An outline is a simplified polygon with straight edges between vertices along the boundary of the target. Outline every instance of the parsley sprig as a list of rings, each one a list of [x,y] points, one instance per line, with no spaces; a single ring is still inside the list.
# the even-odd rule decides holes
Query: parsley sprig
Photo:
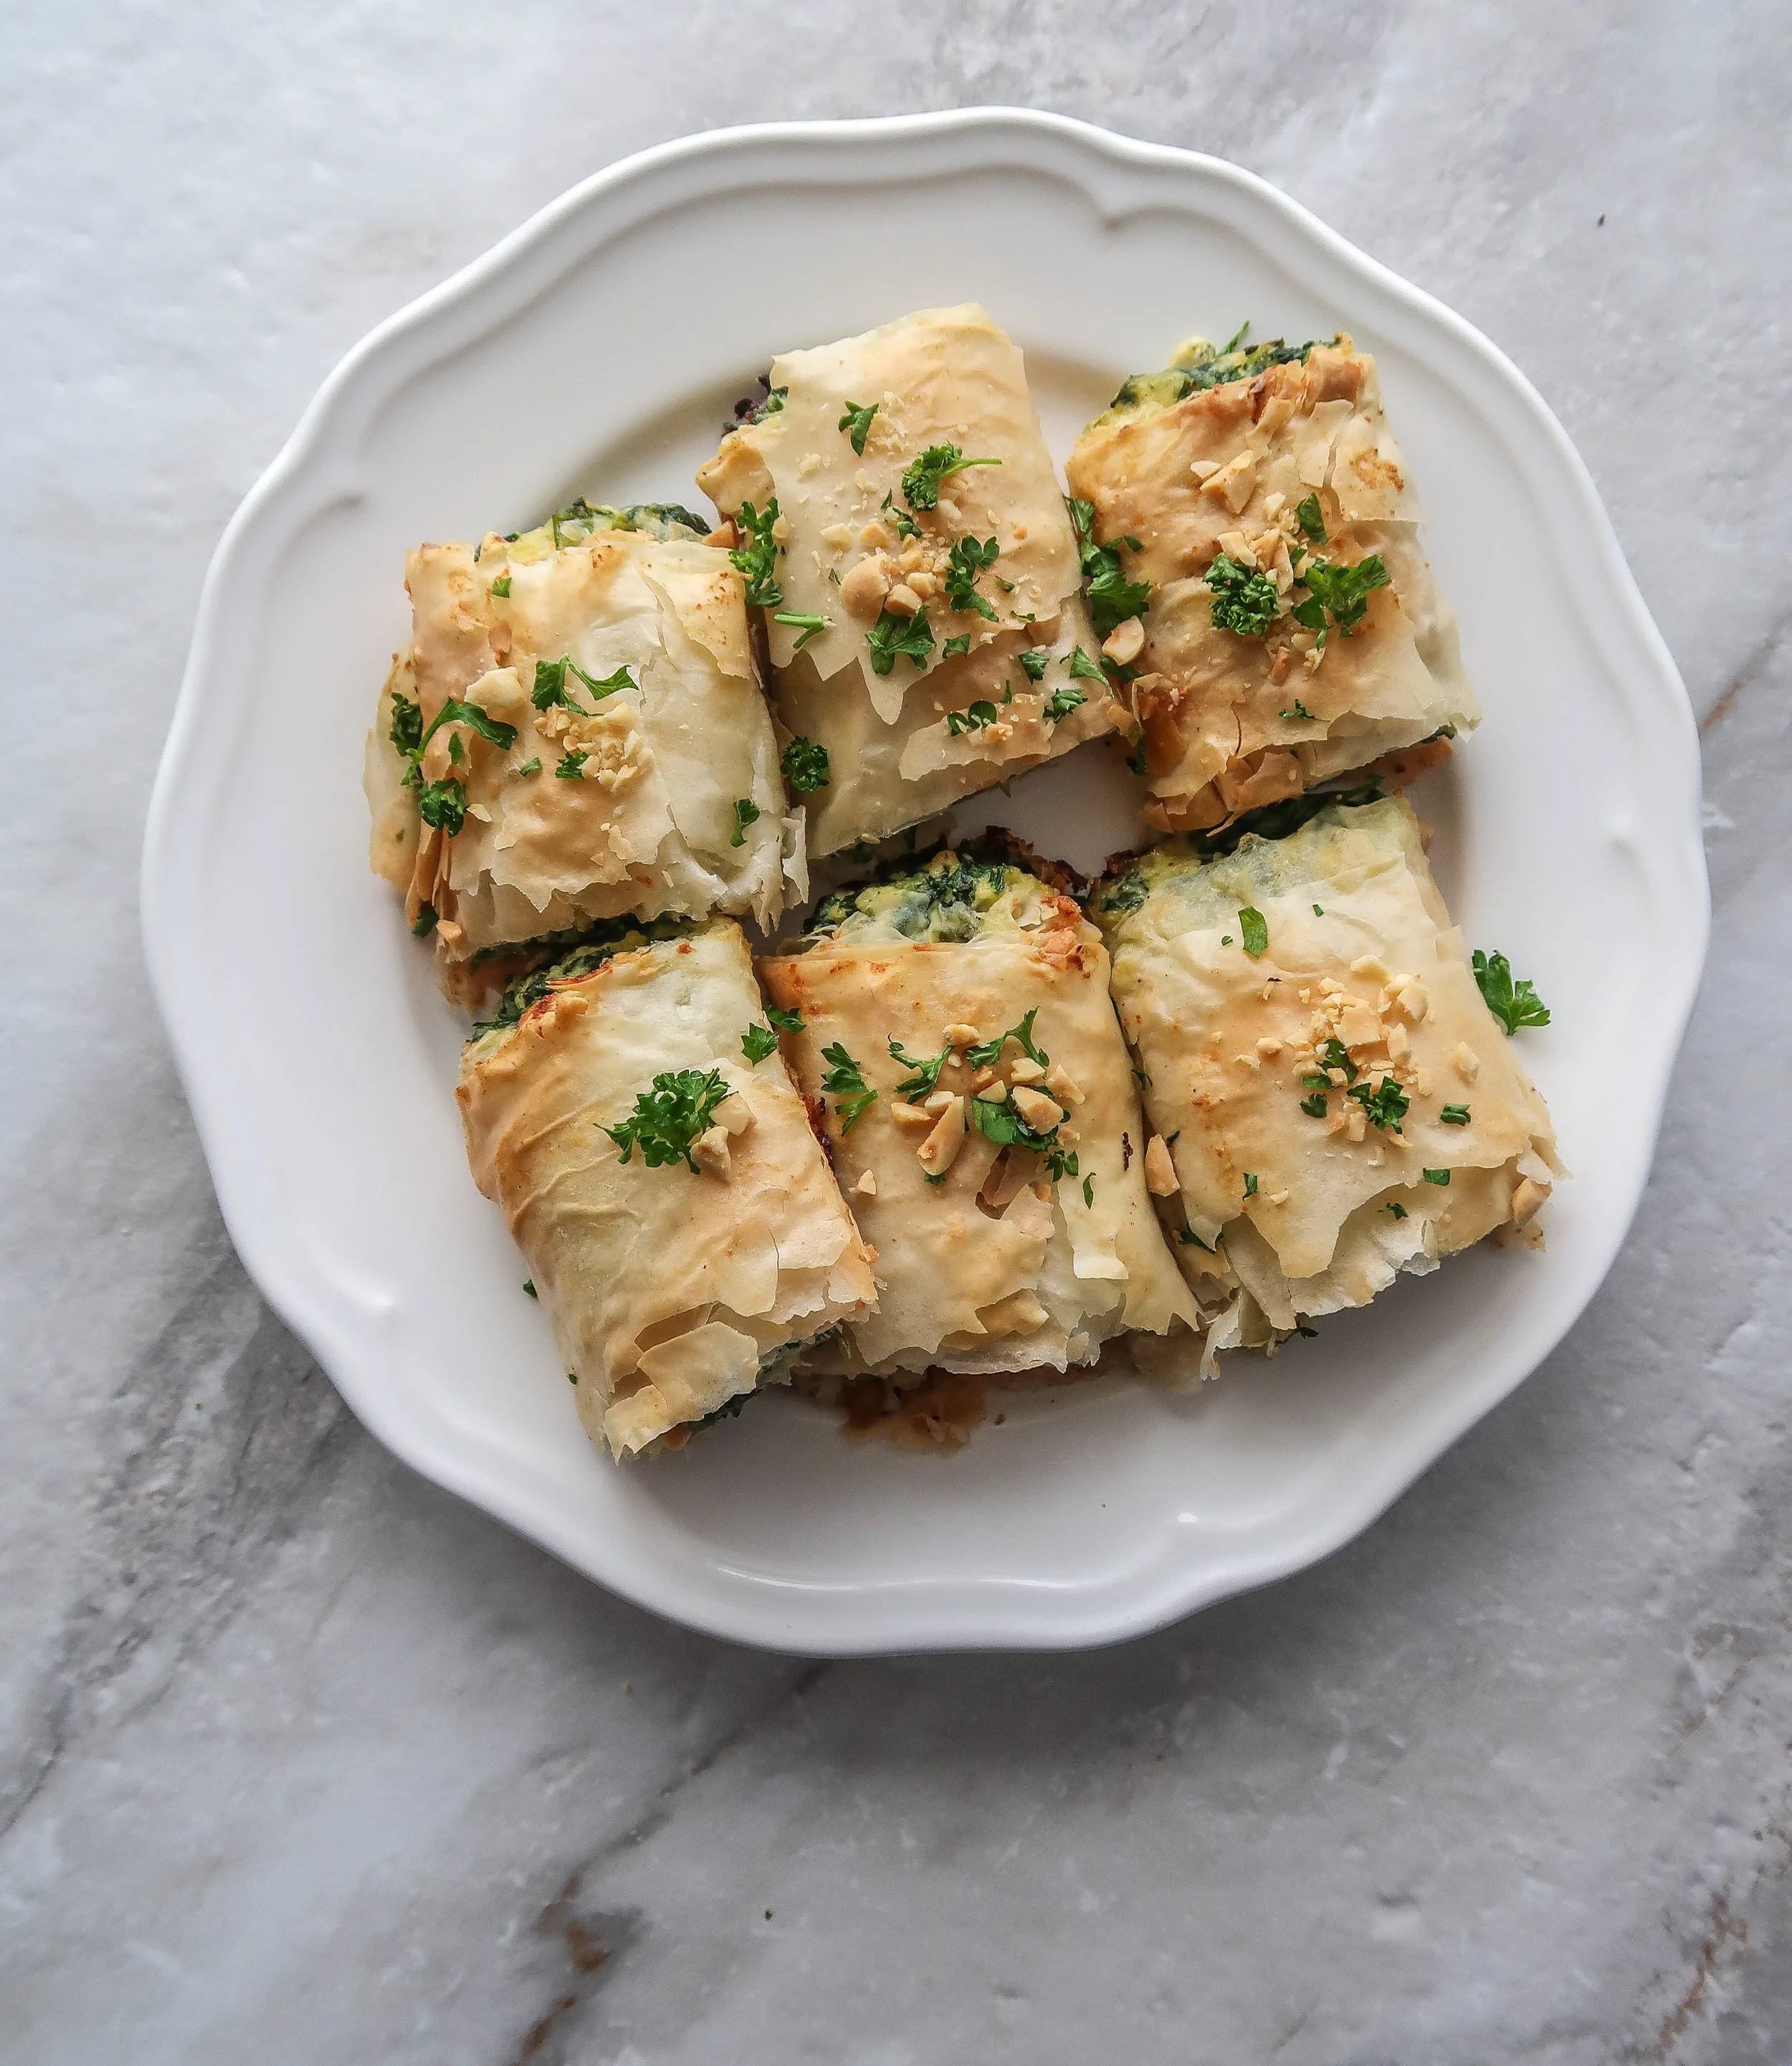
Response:
[[[858,405],[847,400],[845,411],[837,423],[837,429],[847,434],[856,456],[863,456],[872,422],[878,412],[879,404]]]
[[[1070,683],[1058,686],[1046,699],[1043,707],[1043,715],[1055,724],[1085,703],[1087,699],[1084,692]]]
[[[580,715],[592,713],[576,699],[566,681],[568,672],[576,676],[589,694],[593,703],[622,690],[638,690],[638,686],[625,664],[607,678],[594,678],[567,655],[552,661],[537,661],[531,695],[532,705],[539,711],[558,706]]]
[[[948,476],[970,468],[1001,465],[1001,460],[992,458],[966,458],[957,444],[949,442],[927,448],[904,471],[900,480],[904,496],[911,508],[918,512],[936,508],[940,485]]]
[[[825,747],[800,735],[792,739],[784,750],[780,762],[782,772],[791,788],[800,794],[810,794],[828,784],[830,779],[829,756]]]
[[[1310,590],[1308,596],[1292,607],[1294,621],[1324,637],[1333,628],[1350,637],[1365,614],[1369,594],[1377,589],[1390,585],[1391,579],[1380,555],[1374,553],[1353,565],[1317,559],[1306,561],[1296,569],[1296,578]]]
[[[419,812],[424,822],[453,838],[462,830],[467,813],[467,796],[463,783],[451,775],[425,785],[420,763],[430,741],[443,726],[466,726],[501,750],[508,750],[517,738],[517,727],[491,718],[481,705],[447,698],[427,728],[423,726],[419,703],[394,691],[389,738],[407,760],[402,784],[417,792]],[[451,739],[451,759],[460,760],[457,734]]]
[[[945,717],[949,735],[957,736],[987,728],[997,721],[998,715],[996,705],[991,701],[979,699],[964,710],[949,712]]]
[[[945,1047],[936,1055],[917,1058],[908,1053],[896,1039],[890,1039],[888,1043],[888,1051],[893,1059],[914,1073],[896,1085],[895,1094],[911,1104],[919,1103],[936,1089],[940,1075],[946,1063],[952,1059],[954,1050]]]
[[[803,650],[805,646],[829,627],[829,620],[820,614],[779,610],[774,614],[772,622],[796,630],[800,633],[793,645],[793,654]]]
[[[835,1042],[823,1047],[823,1058],[831,1065],[821,1080],[822,1092],[836,1097],[835,1112],[843,1136],[876,1099],[877,1092],[866,1084],[860,1067],[840,1042]]]
[[[750,1023],[742,1037],[742,1047],[744,1057],[750,1064],[755,1065],[776,1051],[779,1044],[777,1032],[756,1023]]]
[[[1372,1088],[1365,1080],[1352,1084],[1345,1094],[1361,1105],[1370,1124],[1381,1130],[1398,1133],[1402,1131],[1400,1122],[1410,1108],[1410,1098],[1394,1077],[1384,1075],[1379,1084]]]
[[[699,1169],[692,1152],[696,1141],[711,1125],[717,1107],[729,1094],[729,1084],[718,1068],[706,1072],[688,1069],[656,1075],[649,1091],[639,1093],[633,1113],[617,1127],[601,1128],[621,1151],[621,1162],[628,1164],[637,1146],[648,1168],[658,1167],[682,1160],[694,1174]]]
[[[1069,498],[1067,504],[1075,534],[1087,599],[1098,634],[1105,638],[1123,620],[1144,614],[1148,606],[1150,583],[1127,580],[1119,554],[1120,545],[1136,553],[1142,549],[1139,539],[1129,537],[1105,545],[1096,541],[1094,533],[1095,512],[1093,503],[1082,498]]]
[[[746,579],[746,602],[752,606],[775,610],[784,602],[783,590],[776,578],[776,561],[780,550],[772,533],[780,511],[775,496],[768,500],[763,513],[750,502],[743,503],[735,514],[734,522],[746,534],[745,544],[730,551],[729,559]]]
[[[738,848],[745,845],[746,828],[759,819],[761,813],[758,805],[750,798],[735,799],[733,808],[735,823],[734,832],[730,841],[730,847]]]
[[[997,613],[988,600],[976,591],[975,582],[979,575],[992,567],[998,556],[997,539],[993,536],[981,543],[971,536],[958,537],[952,548],[944,578],[948,607],[958,613],[974,612],[987,621],[996,622]]]
[[[1007,1041],[1014,1040],[1025,1055],[1043,1069],[1050,1067],[1050,1056],[1034,1043],[1033,1031],[1038,1009],[1034,1007],[1017,1024],[989,1041],[969,1048],[965,1058],[973,1068],[997,1066]]]
[[[1507,956],[1498,952],[1489,956],[1478,948],[1472,955],[1472,967],[1477,985],[1490,1011],[1500,1022],[1509,1037],[1522,1025],[1542,1026],[1551,1023],[1551,1015],[1527,978],[1515,982]]]
[[[1043,648],[1035,648],[1021,652],[1017,657],[1021,669],[1029,680],[1036,683],[1043,679],[1050,656],[1047,650]]]
[[[874,672],[883,676],[892,673],[898,655],[908,657],[917,668],[924,668],[935,642],[924,606],[909,619],[884,610],[866,635]]]
[[[1204,577],[1204,584],[1212,594],[1210,616],[1215,626],[1246,638],[1263,638],[1280,611],[1279,595],[1274,579],[1261,571],[1252,570],[1223,551],[1216,554]]]

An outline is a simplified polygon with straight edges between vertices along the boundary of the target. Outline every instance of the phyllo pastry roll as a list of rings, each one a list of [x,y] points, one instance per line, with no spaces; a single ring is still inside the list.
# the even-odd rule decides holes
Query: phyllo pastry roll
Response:
[[[402,890],[413,930],[433,934],[451,995],[478,995],[470,972],[514,946],[623,914],[747,913],[769,926],[782,909],[787,864],[802,891],[801,818],[787,816],[772,725],[757,676],[740,575],[723,550],[702,543],[695,516],[655,506],[617,512],[579,504],[529,534],[419,548],[407,559],[415,634],[384,688],[368,747],[366,784],[374,816],[373,866]]]
[[[1216,349],[1199,338],[1183,346],[1164,371],[1131,378],[1078,441],[1067,469],[1096,581],[1129,602],[1143,583],[1149,599],[1109,653],[1136,670],[1130,688],[1143,727],[1149,821],[1166,830],[1201,829],[1381,760],[1402,780],[1448,752],[1450,736],[1479,723],[1480,709],[1461,666],[1455,622],[1416,542],[1421,510],[1383,410],[1373,360],[1341,336],[1329,342]]]
[[[1129,1328],[1161,1335],[1199,1316],[1165,1245],[1144,1181],[1144,1134],[1135,1081],[1107,990],[1107,954],[1075,903],[1014,862],[949,852],[868,886],[839,892],[820,906],[803,951],[763,961],[760,970],[803,1089],[824,1132],[843,1192],[877,1260],[878,1306],[803,1359],[803,1369],[825,1373],[994,1373],[1092,1363],[1103,1342]]]
[[[495,1018],[467,1044],[457,1092],[473,1173],[482,1193],[500,1205],[552,1325],[587,1432],[620,1457],[686,1430],[765,1382],[786,1379],[799,1346],[868,1308],[874,1295],[870,1262],[776,1047],[739,928],[714,919],[695,930],[662,922],[646,933],[626,928],[511,985]]]
[[[1132,724],[1104,675],[1080,593],[1078,551],[1025,377],[1022,354],[979,306],[970,305],[909,315],[858,337],[775,359],[767,397],[726,435],[698,483],[736,527],[749,600],[765,610],[776,710],[789,738],[783,766],[810,809],[810,850],[823,854],[904,828],[1094,736]]]
[[[1248,1296],[1217,1343],[1262,1338],[1258,1315],[1278,1334],[1328,1312],[1367,1303],[1403,1269],[1418,1274],[1502,1226],[1531,1230],[1559,1167],[1548,1112],[1493,1015],[1427,866],[1418,822],[1402,798],[1357,806],[1323,805],[1298,829],[1276,839],[1245,835],[1232,851],[1203,858],[1199,845],[1174,840],[1146,854],[1098,891],[1093,909],[1113,951],[1114,997],[1148,1082],[1144,1097],[1179,1183],[1187,1221],[1179,1252],[1204,1281],[1224,1259]]]

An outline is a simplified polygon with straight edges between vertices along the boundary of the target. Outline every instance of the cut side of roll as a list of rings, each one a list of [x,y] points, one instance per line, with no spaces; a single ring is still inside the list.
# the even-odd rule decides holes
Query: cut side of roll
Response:
[[[1535,1238],[1535,1217],[1560,1171],[1548,1112],[1479,991],[1469,955],[1430,875],[1414,813],[1399,797],[1358,806],[1317,804],[1305,824],[1277,839],[1246,834],[1229,853],[1173,840],[1144,855],[1098,889],[1092,908],[1112,951],[1114,998],[1148,1082],[1145,1101],[1171,1155],[1186,1224],[1176,1251],[1194,1280],[1208,1287],[1228,1273],[1244,1288],[1212,1345],[1264,1343],[1322,1315],[1367,1303],[1403,1270],[1418,1274],[1501,1227]]]
[[[778,715],[792,744],[784,764],[809,811],[811,851],[823,854],[900,829],[1092,737],[1132,725],[1103,673],[1082,594],[1078,549],[1025,379],[1021,353],[979,306],[970,305],[912,314],[860,336],[775,359],[766,400],[727,435],[697,481],[737,528],[750,599],[764,608]]]
[[[518,965],[512,950],[625,914],[748,913],[768,926],[782,911],[787,884],[804,894],[801,816],[787,812],[773,728],[757,675],[740,577],[724,550],[702,543],[688,513],[649,508],[612,512],[580,503],[533,533],[419,548],[407,559],[414,638],[382,691],[364,781],[373,816],[372,865],[402,891],[413,930],[433,935],[446,988],[467,1002],[501,986]]]
[[[1330,342],[1224,350],[1193,338],[1162,372],[1132,378],[1080,438],[1067,466],[1077,521],[1130,580],[1149,584],[1141,640],[1128,639],[1131,692],[1143,729],[1150,822],[1167,831],[1203,829],[1391,756],[1386,772],[1402,780],[1447,753],[1449,739],[1479,723],[1480,707],[1462,669],[1454,619],[1416,541],[1421,510],[1384,411],[1373,360],[1341,336]]]
[[[1108,994],[1106,952],[1075,902],[1014,861],[948,852],[863,888],[837,893],[820,907],[803,951],[763,961],[761,978],[785,1025],[784,1047],[826,1136],[842,1190],[877,1259],[878,1306],[802,1360],[804,1370],[843,1374],[1000,1373],[1093,1363],[1102,1343],[1130,1329],[1155,1335],[1199,1326],[1199,1313],[1167,1248],[1145,1181],[1146,1133],[1129,1059]]]
[[[868,1310],[874,1297],[870,1256],[858,1235],[771,1033],[743,936],[732,922],[717,919],[694,930],[660,922],[658,938],[623,930],[517,982],[465,1047],[457,1092],[472,1172],[482,1193],[500,1205],[552,1326],[588,1432],[620,1457],[682,1434],[764,1383],[787,1379],[798,1349]]]

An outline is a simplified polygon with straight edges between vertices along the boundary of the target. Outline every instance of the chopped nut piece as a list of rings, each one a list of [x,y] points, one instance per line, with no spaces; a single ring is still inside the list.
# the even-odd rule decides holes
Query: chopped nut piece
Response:
[[[1405,1059],[1410,1050],[1410,1037],[1404,1026],[1396,1023],[1387,1030],[1386,1043],[1390,1059],[1397,1063]]]
[[[730,1154],[727,1132],[722,1126],[712,1126],[698,1137],[694,1145],[693,1154],[700,1167],[724,1177],[730,1173]]]
[[[859,535],[859,543],[868,551],[878,550],[887,547],[893,542],[890,533],[879,521],[873,519],[862,528]]]
[[[1001,1103],[1008,1095],[1008,1086],[999,1080],[993,1080],[975,1091],[977,1099],[992,1103]]]
[[[876,1197],[877,1191],[876,1180],[873,1172],[868,1169],[861,1175],[854,1188],[856,1193],[869,1197]]]
[[[1180,1188],[1167,1144],[1161,1136],[1154,1136],[1147,1144],[1143,1161],[1144,1176],[1148,1192],[1154,1196],[1166,1197],[1175,1194]]]
[[[1515,1226],[1523,1229],[1531,1221],[1551,1194],[1551,1186],[1527,1177],[1521,1180],[1515,1189],[1512,1198],[1513,1221]]]
[[[1361,1104],[1353,1104],[1346,1117],[1346,1131],[1348,1138],[1353,1143],[1360,1142],[1365,1138],[1366,1128],[1366,1116]]]
[[[981,1038],[980,1030],[975,1026],[964,1022],[955,1022],[945,1027],[943,1036],[945,1044],[957,1051],[979,1043]]]
[[[1423,985],[1415,978],[1408,978],[1403,985],[1397,984],[1394,990],[1394,1003],[1415,1023],[1423,1021],[1428,1009],[1428,995]]]
[[[888,569],[880,556],[874,555],[858,561],[843,578],[840,588],[841,605],[851,614],[861,619],[874,619],[881,609],[890,585]]]
[[[1261,1058],[1257,1054],[1240,1052],[1234,1057],[1240,1065],[1255,1070],[1261,1067]]]
[[[714,1108],[714,1118],[730,1136],[738,1136],[753,1124],[753,1112],[746,1100],[738,1092],[731,1092]]]
[[[961,1098],[953,1096],[949,1109],[942,1112],[932,1131],[916,1152],[924,1171],[930,1175],[942,1175],[951,1166],[964,1143],[966,1131]]]
[[[1022,1085],[1014,1088],[1011,1094],[1014,1108],[1029,1126],[1041,1132],[1047,1132],[1058,1125],[1062,1116],[1059,1108],[1051,1099],[1042,1092]]]
[[[936,592],[939,585],[932,574],[924,570],[917,570],[908,574],[906,584],[909,589],[924,602],[931,599]]]
[[[1046,1087],[1061,1104],[1069,1108],[1085,1102],[1085,1094],[1062,1065],[1054,1064],[1045,1078]]]
[[[1268,1201],[1272,1206],[1280,1206],[1287,1202],[1291,1194],[1288,1190],[1284,1189],[1268,1194]]]
[[[1378,1044],[1385,1031],[1378,1015],[1368,1005],[1356,999],[1346,999],[1339,1020],[1339,1036],[1349,1050]]]
[[[1204,483],[1220,471],[1221,463],[1216,460],[1199,459],[1191,462],[1190,472],[1199,481]]]
[[[1010,1074],[1012,1080],[1017,1084],[1033,1084],[1040,1081],[1046,1073],[1041,1065],[1028,1056],[1022,1056],[1012,1065]]]
[[[925,564],[926,553],[920,540],[911,538],[905,545],[900,557],[899,565],[904,574],[912,572]]]
[[[892,1116],[898,1125],[908,1129],[931,1128],[936,1116],[927,1110],[924,1105],[911,1104],[898,1100],[891,1107]]]
[[[1464,1082],[1473,1083],[1478,1076],[1479,1065],[1478,1055],[1466,1043],[1458,1043],[1453,1050],[1452,1060],[1457,1073]]]
[[[973,1090],[980,1092],[985,1087],[996,1081],[996,1071],[987,1065],[977,1068],[972,1079]]]
[[[1139,617],[1125,619],[1104,641],[1102,650],[1106,658],[1119,666],[1131,665],[1143,649],[1145,637],[1144,626]]]
[[[889,612],[912,618],[922,607],[921,598],[905,581],[892,589],[884,598],[884,607]]]
[[[923,1102],[923,1108],[936,1115],[950,1108],[957,1100],[956,1094],[946,1090],[935,1089]]]
[[[1272,1059],[1282,1052],[1284,1043],[1276,1036],[1267,1035],[1260,1038],[1256,1043],[1256,1050],[1259,1055],[1265,1059]]]
[[[838,523],[823,528],[820,533],[823,543],[836,550],[843,549],[850,545],[852,539],[851,526],[844,523]]]
[[[1354,975],[1367,977],[1377,982],[1385,984],[1390,973],[1384,965],[1373,954],[1366,954],[1358,958],[1351,963],[1351,973]]]

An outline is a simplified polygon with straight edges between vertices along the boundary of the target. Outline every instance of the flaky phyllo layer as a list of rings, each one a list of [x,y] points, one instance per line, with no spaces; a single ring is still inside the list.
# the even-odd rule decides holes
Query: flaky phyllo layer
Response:
[[[1084,432],[1069,461],[1069,480],[1095,541],[1109,549],[1128,581],[1148,584],[1149,601],[1125,644],[1108,650],[1136,671],[1130,689],[1143,727],[1150,821],[1167,830],[1204,828],[1392,754],[1401,773],[1416,772],[1409,750],[1428,741],[1438,758],[1452,735],[1477,724],[1480,709],[1461,667],[1454,620],[1416,542],[1421,511],[1382,407],[1373,360],[1341,337],[1333,342],[1222,352],[1193,339],[1162,373],[1135,377]]]
[[[1300,829],[1277,840],[1246,836],[1231,853],[1204,859],[1199,844],[1168,841],[1102,887],[1093,908],[1113,953],[1114,1000],[1147,1078],[1147,1108],[1169,1144],[1187,1224],[1177,1254],[1203,1288],[1230,1274],[1244,1290],[1212,1338],[1215,1347],[1262,1341],[1316,1316],[1368,1302],[1402,1270],[1419,1273],[1503,1225],[1535,1236],[1534,1220],[1559,1169],[1548,1113],[1479,990],[1469,957],[1431,877],[1413,811],[1398,797],[1358,807],[1325,806]]]
[[[404,892],[413,928],[433,934],[449,988],[467,995],[468,970],[496,949],[623,914],[747,913],[770,925],[782,909],[786,877],[803,892],[801,818],[787,816],[771,723],[756,676],[739,574],[723,552],[692,537],[680,511],[596,511],[580,503],[532,534],[417,549],[407,561],[415,635],[383,688],[366,758],[374,868]]]
[[[811,850],[824,854],[910,824],[1089,738],[1131,723],[1104,677],[1082,594],[1078,549],[1026,384],[1021,354],[981,308],[971,305],[912,314],[860,336],[775,360],[767,400],[724,440],[698,483],[738,528],[750,599],[765,608],[778,714],[794,745],[786,764],[809,804]]]
[[[761,1383],[788,1376],[793,1349],[864,1311],[873,1296],[870,1262],[774,1043],[739,928],[719,919],[669,938],[621,933],[524,979],[465,1048],[458,1092],[471,1169],[482,1192],[500,1205],[552,1325],[588,1432],[621,1456],[702,1420]]]
[[[803,952],[763,962],[760,974],[785,1031],[785,1050],[826,1135],[840,1185],[876,1261],[878,1305],[803,1361],[815,1371],[993,1373],[1093,1362],[1102,1342],[1128,1328],[1159,1335],[1199,1323],[1198,1311],[1167,1250],[1145,1184],[1147,1132],[1108,990],[1106,952],[1076,905],[1022,869],[945,853],[924,865],[827,900]]]

